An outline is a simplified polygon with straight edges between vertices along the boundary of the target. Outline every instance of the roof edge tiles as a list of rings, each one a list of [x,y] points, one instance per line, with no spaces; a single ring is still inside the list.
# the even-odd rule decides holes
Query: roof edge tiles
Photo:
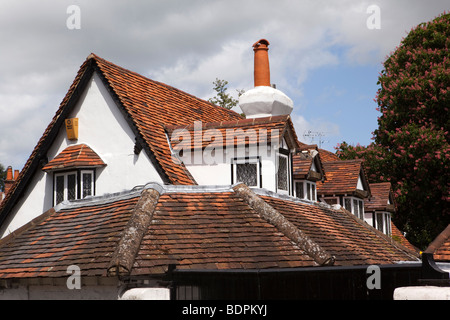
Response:
[[[236,193],[241,198],[264,219],[273,225],[301,248],[320,265],[334,265],[335,257],[330,255],[313,240],[305,234],[280,213],[262,199],[257,196],[249,187],[241,183],[232,188]]]
[[[449,239],[450,239],[450,223],[432,242],[426,249],[424,252],[434,254],[437,249]]]

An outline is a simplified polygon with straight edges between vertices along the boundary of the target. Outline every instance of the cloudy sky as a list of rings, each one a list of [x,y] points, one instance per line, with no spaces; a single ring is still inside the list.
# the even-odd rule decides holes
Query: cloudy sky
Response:
[[[249,90],[253,85],[253,53],[251,45],[262,37],[270,41],[269,51],[271,70],[271,81],[294,101],[293,119],[299,139],[307,143],[316,143],[331,151],[340,142],[368,144],[377,123],[378,114],[374,100],[378,87],[376,83],[384,60],[415,25],[432,19],[450,9],[449,0],[397,0],[393,1],[331,0],[284,0],[223,0],[177,0],[114,1],[62,0],[0,0],[0,163],[20,170],[57,109],[83,61],[92,52],[112,62],[148,77],[178,88],[204,99],[214,96],[212,82],[217,78],[229,81],[229,92],[237,97],[236,89]],[[72,10],[74,4],[79,12]]]

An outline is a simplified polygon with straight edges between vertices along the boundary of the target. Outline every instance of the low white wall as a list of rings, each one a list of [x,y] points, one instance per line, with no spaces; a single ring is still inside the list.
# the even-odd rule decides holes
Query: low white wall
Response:
[[[450,287],[421,286],[416,286],[412,287],[402,287],[395,289],[394,294],[394,300],[450,300]]]
[[[70,290],[65,286],[55,286],[47,285],[43,286],[35,285],[21,285],[15,288],[8,288],[0,289],[0,300],[117,300],[118,296],[118,286],[83,286],[82,289],[77,290],[77,289]]]
[[[166,288],[134,288],[126,291],[121,295],[120,300],[170,300],[170,290]]]

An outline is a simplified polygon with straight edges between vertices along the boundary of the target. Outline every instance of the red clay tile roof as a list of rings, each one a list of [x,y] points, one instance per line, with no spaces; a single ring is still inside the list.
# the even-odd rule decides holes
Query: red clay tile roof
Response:
[[[410,252],[405,248],[395,244],[391,239],[360,220],[353,215],[342,209],[338,210],[330,209],[317,204],[308,205],[298,202],[284,201],[276,198],[263,196],[263,199],[271,205],[291,221],[330,254],[336,256],[335,265],[343,265],[389,264],[401,261],[410,261],[415,254],[414,252]]]
[[[400,230],[396,227],[392,221],[391,222],[391,236],[393,240],[399,243],[410,250],[415,252],[419,252],[420,250],[411,244],[406,238]]]
[[[319,152],[321,156],[322,161],[325,162],[333,161],[337,161],[341,160],[336,154],[324,149],[319,149]]]
[[[362,172],[363,184],[368,181],[363,168],[363,160],[341,160],[339,161],[333,161],[323,162],[324,171],[326,175],[326,180],[322,182],[317,182],[317,192],[321,195],[340,195],[345,194],[352,195],[357,189],[358,178]],[[365,187],[369,189],[368,185]]]
[[[171,153],[163,126],[163,124],[170,124],[182,126],[189,125],[195,121],[212,122],[238,120],[243,118],[235,112],[217,106],[177,89],[162,83],[148,79],[136,73],[118,66],[95,55],[91,54],[81,66],[73,82],[50,123],[39,140],[7,196],[0,204],[0,226],[21,195],[24,191],[28,182],[37,170],[41,170],[41,163],[47,152],[53,138],[58,134],[60,127],[64,125],[64,121],[78,100],[94,72],[98,73],[118,105],[122,108],[130,125],[135,132],[139,143],[145,150],[166,184],[197,184],[182,163],[174,163],[171,159]]]
[[[184,132],[188,133],[190,137],[191,148],[220,147],[224,147],[227,142],[227,137],[233,140],[235,146],[258,144],[269,144],[274,140],[280,142],[281,137],[287,137],[293,149],[298,147],[296,134],[291,119],[289,115],[279,115],[259,118],[245,119],[241,119],[230,121],[225,121],[204,123],[200,123],[196,126],[193,124],[185,126],[173,125],[165,125],[165,128],[172,139],[171,140],[173,147],[179,144],[184,147],[183,141],[179,142],[175,134],[176,132],[182,137]],[[195,141],[201,141],[201,143],[195,143]],[[219,135],[219,139],[215,138]]]
[[[171,153],[163,125],[168,124],[180,126],[192,125],[194,121],[211,122],[238,120],[243,118],[237,113],[212,104],[179,90],[159,82],[151,80],[131,71],[125,69],[92,54],[91,58],[95,63],[105,80],[120,102],[153,154],[167,176],[170,184],[195,184],[195,181],[183,165],[172,161]]]
[[[160,199],[153,218],[153,222],[144,237],[133,268],[132,275],[166,272],[168,264],[176,264],[176,269],[242,269],[277,268],[309,266],[313,266],[314,262],[303,250],[292,244],[291,240],[277,230],[274,226],[263,220],[241,199],[232,192],[212,193],[207,193],[163,194]]]
[[[427,253],[432,253],[435,261],[442,262],[450,262],[450,223],[436,238],[428,247],[425,251]]]
[[[391,183],[387,182],[382,183],[370,183],[371,198],[365,200],[364,206],[366,212],[378,211],[382,211],[395,212],[395,206],[394,197],[392,196],[392,192]],[[387,202],[390,201],[390,204]]]
[[[80,144],[67,147],[53,159],[46,164],[42,169],[44,171],[50,171],[64,169],[75,168],[98,167],[104,166],[106,165],[98,155],[88,146],[84,144]]]
[[[92,206],[83,206],[72,209],[63,209],[56,212],[52,209],[33,220],[33,221],[0,240],[0,278],[62,277],[67,276],[67,266],[74,264],[80,267],[83,276],[105,276],[111,255],[120,237],[120,233],[126,224],[138,197],[113,202]]]
[[[130,275],[162,274],[167,271],[169,263],[181,269],[213,269],[217,270],[236,269],[282,268],[318,265],[302,242],[294,242],[292,237],[277,223],[268,219],[236,189],[231,187],[220,190],[206,190],[203,186],[186,188],[173,186],[158,186],[163,189],[150,212],[142,212],[148,216],[148,226],[143,231],[142,238],[136,240],[137,254],[132,256]],[[134,191],[106,197],[98,197],[76,201],[62,205],[60,209],[52,209],[0,240],[0,278],[67,277],[67,266],[74,264],[80,267],[82,276],[106,276],[110,267],[115,265],[115,255],[130,223],[139,210],[139,202],[144,192]],[[379,264],[394,263],[401,260],[417,260],[408,250],[396,245],[376,230],[360,222],[350,214],[319,205],[285,199],[260,191],[264,204],[269,205],[290,224],[297,228],[305,237],[318,244],[319,248],[335,256],[335,265]]]

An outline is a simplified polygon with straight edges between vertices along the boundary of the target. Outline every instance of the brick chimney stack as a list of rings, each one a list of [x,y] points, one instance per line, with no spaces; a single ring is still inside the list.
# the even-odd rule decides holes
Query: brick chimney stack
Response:
[[[4,181],[4,192],[6,195],[14,183],[18,176],[19,172],[19,170],[15,170],[14,173],[14,177],[13,174],[13,170],[11,166],[8,166],[7,169],[6,174],[6,178]]]

